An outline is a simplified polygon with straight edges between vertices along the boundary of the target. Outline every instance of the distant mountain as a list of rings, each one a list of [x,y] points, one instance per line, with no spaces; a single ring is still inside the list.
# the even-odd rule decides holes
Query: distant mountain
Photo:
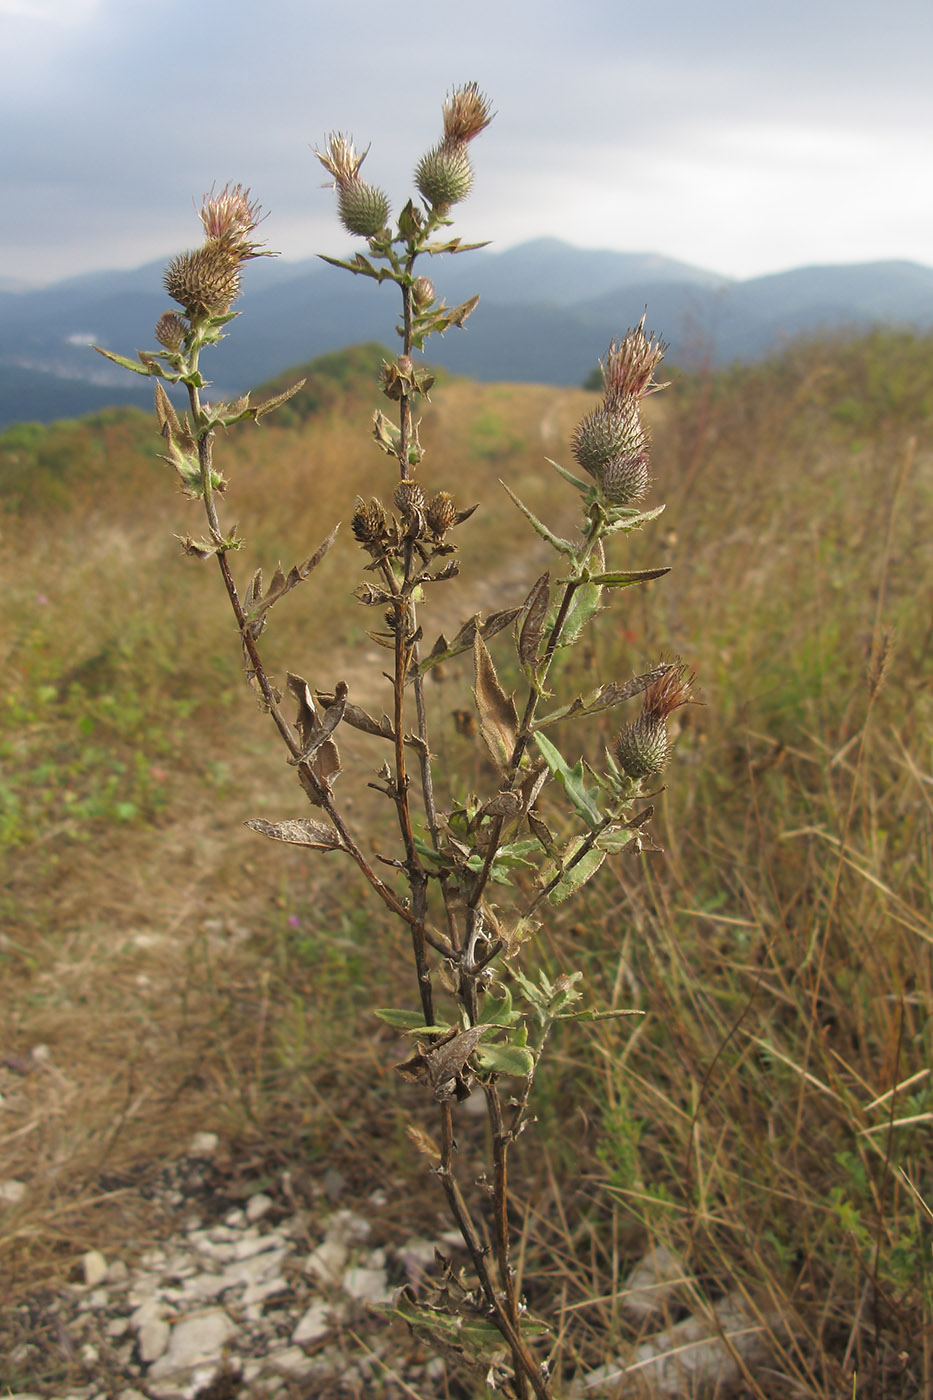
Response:
[[[426,262],[425,270],[450,306],[479,291],[483,302],[464,332],[453,329],[431,347],[432,362],[482,380],[519,380],[563,384],[580,383],[615,336],[647,314],[648,326],[670,342],[669,361],[689,366],[755,359],[802,333],[898,324],[920,330],[933,327],[933,269],[906,261],[804,268],[738,282],[655,254],[580,249],[553,239],[539,239],[502,252],[484,251]],[[152,346],[152,328],[169,301],[162,287],[162,262],[135,269],[71,278],[40,290],[0,290],[0,424],[31,418],[44,421],[113,404],[150,403],[151,385],[140,377],[134,379],[89,350],[92,341],[125,354]],[[216,375],[213,396],[230,396],[270,378],[289,366],[353,343],[387,340],[399,314],[394,288],[353,277],[316,259],[293,263],[260,258],[245,269],[242,315],[221,347],[204,363]]]

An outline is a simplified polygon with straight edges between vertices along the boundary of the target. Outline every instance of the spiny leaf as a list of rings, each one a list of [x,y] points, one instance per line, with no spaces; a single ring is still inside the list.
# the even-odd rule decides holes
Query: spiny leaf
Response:
[[[670,572],[670,567],[662,567],[649,569],[630,571],[620,571],[591,575],[590,583],[610,587],[625,587],[653,580],[662,577]]]
[[[533,736],[542,756],[553,774],[560,781],[573,805],[593,829],[602,822],[602,816],[593,798],[585,786],[582,757],[572,769],[557,748],[543,734],[537,733]]]
[[[474,693],[481,734],[493,759],[503,771],[507,771],[516,745],[518,732],[518,717],[511,697],[506,696],[500,685],[490,655],[481,636],[477,631],[474,641],[474,658],[475,678]]]
[[[572,865],[565,869],[559,881],[548,894],[549,902],[556,905],[563,902],[586,883],[598,870],[605,859],[605,852],[596,848],[591,849]]]
[[[141,364],[94,344],[92,348],[106,358],[116,364],[131,371],[147,376],[154,374],[161,376],[160,368],[151,364]],[[177,375],[166,376],[177,380]]]
[[[255,591],[248,607],[248,617],[254,636],[258,635],[254,629],[257,623],[271,607],[301,582],[306,579],[322,560],[333,545],[339,528],[338,524],[313,554],[302,562],[293,566],[286,575],[279,564],[276,570],[267,592],[264,596]],[[257,571],[260,590],[262,581],[261,574]],[[258,578],[254,574],[253,582]]]
[[[250,819],[245,824],[250,828],[275,840],[315,849],[327,850],[342,849],[342,843],[339,833],[331,826],[309,819],[297,819],[274,823],[261,819]]]
[[[300,381],[281,393],[272,397],[253,407],[245,404],[242,416],[254,419],[258,425],[263,417],[284,403],[300,390],[307,381],[303,377]]]
[[[407,1011],[394,1008],[379,1008],[374,1010],[373,1014],[386,1023],[400,1030],[426,1030],[423,1013]]]
[[[476,1052],[477,1062],[482,1070],[517,1077],[525,1078],[533,1072],[535,1063],[533,1053],[525,1048],[508,1044],[483,1044]]]
[[[413,668],[410,677],[424,674],[430,667],[470,650],[473,646],[477,632],[485,641],[510,624],[519,612],[520,608],[508,608],[492,614],[484,622],[478,613],[463,624],[451,642],[441,633],[428,657],[423,658],[418,668]]]
[[[573,485],[585,495],[592,490],[592,483],[588,483],[581,480],[552,459],[546,458],[544,459],[566,480]]]
[[[573,557],[576,553],[576,546],[571,542],[553,534],[512,491],[505,482],[501,482],[512,501],[526,517],[539,535],[549,543],[559,552]]]
[[[587,697],[577,697],[573,702],[535,720],[533,728],[537,730],[564,718],[579,714],[591,714],[601,710],[613,707],[642,692],[659,679],[671,668],[669,663],[662,664],[624,684],[612,682],[602,686]]]

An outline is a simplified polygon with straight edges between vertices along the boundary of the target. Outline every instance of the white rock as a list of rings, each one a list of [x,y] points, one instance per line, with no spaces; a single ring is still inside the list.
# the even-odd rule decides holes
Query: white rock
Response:
[[[355,1267],[346,1270],[343,1277],[342,1286],[345,1292],[359,1301],[377,1306],[390,1304],[393,1300],[396,1290],[389,1287],[387,1278],[384,1270]]]
[[[23,1200],[27,1191],[27,1187],[25,1183],[19,1180],[12,1178],[0,1181],[0,1204],[15,1205]]]
[[[90,1250],[83,1255],[81,1261],[85,1285],[91,1288],[95,1288],[107,1278],[108,1270],[108,1264],[103,1254],[97,1250]]]
[[[326,1238],[330,1240],[338,1240],[344,1243],[362,1243],[368,1239],[372,1230],[371,1224],[367,1219],[348,1210],[342,1210],[331,1215],[325,1222]]]
[[[170,1326],[162,1317],[154,1317],[139,1329],[138,1336],[138,1343],[140,1359],[148,1365],[163,1355],[168,1344],[170,1333]]]
[[[285,1248],[283,1238],[274,1232],[264,1235],[258,1235],[251,1231],[244,1235],[234,1246],[234,1257],[238,1259],[244,1259],[276,1248],[280,1249]]]
[[[348,1250],[343,1242],[335,1238],[326,1238],[308,1257],[304,1267],[306,1272],[312,1274],[321,1282],[327,1285],[337,1285],[347,1264]]]
[[[684,1302],[686,1297],[683,1287],[689,1280],[683,1259],[663,1244],[658,1244],[649,1249],[630,1272],[623,1286],[621,1301],[624,1312],[635,1321],[665,1314],[678,1293]]]
[[[127,1318],[117,1317],[108,1321],[104,1329],[105,1335],[112,1340],[117,1340],[125,1335],[129,1329],[129,1321]]]
[[[154,1321],[161,1318],[163,1314],[163,1305],[161,1299],[154,1294],[145,1298],[136,1308],[129,1318],[129,1327],[137,1333]]]
[[[116,1400],[147,1400],[141,1391],[130,1389],[125,1389],[118,1393]]]
[[[108,1266],[107,1281],[110,1284],[117,1284],[125,1282],[129,1276],[129,1271],[125,1262],[120,1259],[116,1259]]]
[[[268,1353],[266,1363],[269,1368],[282,1374],[299,1377],[309,1374],[314,1368],[314,1363],[298,1346],[292,1346]]]
[[[246,1218],[251,1223],[255,1223],[265,1217],[275,1204],[271,1198],[263,1193],[258,1193],[251,1197],[246,1206]]]
[[[291,1341],[296,1345],[308,1345],[318,1342],[330,1334],[333,1328],[330,1318],[330,1308],[324,1300],[319,1299],[314,1301],[304,1314],[293,1331]]]
[[[229,1212],[224,1218],[225,1225],[231,1228],[238,1229],[242,1229],[246,1222],[246,1215],[242,1209],[236,1208]]]
[[[41,1043],[34,1046],[31,1051],[31,1056],[34,1061],[40,1064],[47,1064],[51,1062],[52,1058],[50,1047],[46,1044]]]
[[[236,1327],[228,1315],[222,1309],[210,1309],[200,1314],[183,1319],[172,1327],[167,1350],[152,1366],[149,1374],[156,1380],[172,1376],[176,1372],[208,1362],[220,1361],[224,1347],[236,1333]]]
[[[106,1288],[100,1287],[91,1291],[86,1300],[87,1306],[90,1310],[101,1311],[107,1308],[110,1302],[110,1295]]]
[[[188,1145],[187,1155],[192,1158],[203,1159],[209,1159],[214,1156],[219,1145],[219,1139],[216,1133],[202,1131],[194,1133]]]
[[[586,1375],[583,1386],[584,1395],[599,1394],[605,1387],[612,1386],[613,1397],[671,1397],[676,1400],[683,1395],[698,1392],[727,1390],[742,1379],[742,1370],[733,1353],[740,1355],[746,1366],[753,1370],[768,1357],[767,1337],[773,1326],[781,1326],[776,1318],[766,1318],[762,1323],[748,1314],[741,1294],[723,1300],[712,1310],[716,1319],[693,1315],[675,1326],[658,1333],[637,1347],[627,1360],[608,1364]]]

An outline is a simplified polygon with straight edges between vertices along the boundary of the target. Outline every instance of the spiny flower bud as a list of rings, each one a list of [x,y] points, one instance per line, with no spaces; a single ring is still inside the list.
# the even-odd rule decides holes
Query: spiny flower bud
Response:
[[[161,317],[155,328],[155,337],[160,344],[170,351],[177,351],[181,346],[188,331],[187,323],[176,312],[166,312]]]
[[[650,479],[647,456],[643,453],[614,458],[603,468],[600,478],[600,483],[605,499],[613,505],[629,505],[642,499],[646,493]]]
[[[415,312],[423,312],[429,308],[435,299],[436,291],[433,283],[427,276],[418,276],[412,286],[412,299]]]
[[[660,774],[665,767],[669,751],[669,740],[664,722],[643,715],[635,723],[626,727],[620,734],[616,742],[615,753],[620,767],[630,778],[640,779]]]
[[[381,190],[357,179],[339,186],[338,203],[338,215],[346,230],[353,235],[370,238],[382,232],[388,222],[390,209],[387,197]]]
[[[385,538],[387,527],[387,519],[385,511],[378,499],[374,497],[368,503],[358,498],[351,524],[352,531],[356,539],[363,545],[378,544]]]
[[[425,509],[425,517],[427,525],[434,535],[441,539],[457,522],[457,511],[452,498],[448,492],[441,491],[430,500]]]
[[[315,155],[333,177],[334,186],[338,191],[338,214],[345,228],[354,235],[372,238],[384,229],[388,221],[390,210],[388,199],[381,190],[362,181],[358,172],[369,150],[357,155],[352,139],[338,132],[329,134],[325,151],[316,150]]]
[[[678,660],[668,666],[662,675],[647,688],[644,695],[642,714],[635,723],[626,727],[618,737],[615,752],[620,767],[630,778],[639,779],[656,775],[664,770],[670,751],[670,741],[666,726],[667,719],[676,709],[693,701],[692,687],[695,680],[695,672],[689,672],[682,661]]]
[[[424,509],[425,499],[423,490],[419,484],[410,480],[403,480],[395,491],[394,500],[396,506],[403,515],[409,517]]]
[[[597,480],[601,480],[603,471],[613,462],[619,458],[636,456],[644,452],[648,444],[648,435],[641,423],[636,404],[629,403],[617,409],[598,408],[586,416],[577,427],[572,440],[572,451],[578,463]]]
[[[473,181],[473,173],[465,141],[446,141],[428,152],[420,161],[414,175],[416,187],[430,206],[436,210],[443,211],[466,198],[470,191]]]
[[[169,265],[164,276],[164,285],[170,296],[184,308],[186,315],[193,318],[225,314],[239,293],[238,257],[220,242],[213,240],[194,251],[178,255]]]

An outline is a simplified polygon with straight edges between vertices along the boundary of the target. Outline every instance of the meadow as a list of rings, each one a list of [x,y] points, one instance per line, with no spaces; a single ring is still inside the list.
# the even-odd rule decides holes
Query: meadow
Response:
[[[651,407],[654,483],[647,504],[668,503],[659,531],[627,541],[625,568],[670,564],[671,575],[594,620],[584,666],[622,679],[674,650],[696,669],[702,706],[686,708],[653,827],[660,851],[618,856],[550,924],[540,956],[554,975],[580,967],[600,1004],[645,1015],[562,1029],[536,1080],[535,1121],[519,1141],[515,1227],[531,1306],[554,1326],[558,1375],[596,1366],[633,1335],[618,1306],[622,1279],[651,1242],[689,1261],[692,1288],[708,1303],[738,1293],[768,1333],[769,1364],[743,1375],[740,1393],[761,1399],[920,1396],[933,1391],[933,1090],[933,820],[933,519],[933,341],[883,331],[859,340],[803,341],[757,367],[683,375]],[[209,566],[182,555],[176,536],[199,529],[195,504],[180,498],[148,415],[125,410],[0,434],[2,697],[0,701],[0,837],[6,869],[0,899],[0,1179],[26,1182],[24,1198],[0,1208],[0,1273],[7,1295],[0,1353],[22,1337],[28,1311],[11,1308],[66,1279],[83,1251],[105,1242],[143,1251],[157,1227],[132,1187],[210,1125],[230,1147],[231,1173],[254,1181],[340,1169],[354,1194],[387,1189],[400,1222],[425,1213],[425,1166],[406,1138],[407,1109],[390,1074],[395,1036],[371,1011],[411,991],[382,984],[394,963],[373,950],[402,936],[331,858],[264,843],[243,822],[302,815],[301,796],[242,677],[236,630]],[[344,679],[358,704],[383,705],[364,613],[349,591],[357,566],[348,524],[356,495],[369,495],[380,460],[368,435],[382,352],[365,347],[310,366],[308,388],[262,428],[241,427],[222,443],[231,504],[247,539],[236,570],[304,557],[339,519],[344,531],[314,577],[278,608],[268,650],[272,668],[297,667],[322,689]],[[533,385],[484,385],[441,375],[423,415],[427,481],[481,504],[462,532],[464,615],[520,602],[544,560],[498,482],[569,532],[574,507],[543,458],[569,463],[569,435],[594,395]],[[458,707],[469,668],[456,660],[427,692],[442,735],[439,772],[469,776],[486,762]],[[74,1363],[51,1356],[42,1374],[0,1376],[0,1383],[58,1394]],[[355,813],[376,849],[385,812],[361,796]],[[611,716],[586,739],[593,760],[614,735]],[[364,774],[376,761],[363,742],[349,762]]]

